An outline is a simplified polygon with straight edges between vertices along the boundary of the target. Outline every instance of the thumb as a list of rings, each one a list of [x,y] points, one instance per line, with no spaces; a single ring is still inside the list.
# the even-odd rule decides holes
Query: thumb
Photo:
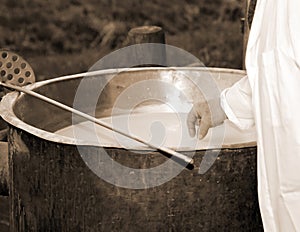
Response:
[[[198,133],[198,137],[199,139],[203,139],[207,134],[210,127],[211,127],[207,120],[204,118],[202,118],[199,126]]]

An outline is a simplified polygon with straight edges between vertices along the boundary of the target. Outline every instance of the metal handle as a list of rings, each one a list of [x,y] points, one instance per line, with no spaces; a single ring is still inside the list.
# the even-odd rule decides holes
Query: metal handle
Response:
[[[144,144],[150,147],[162,152],[162,154],[166,155],[173,160],[179,164],[184,166],[191,171],[194,167],[194,160],[191,158],[187,156],[165,147],[160,147],[146,141],[134,135],[129,134],[118,129],[114,128],[109,124],[102,121],[101,120],[80,111],[61,103],[57,101],[35,92],[31,90],[5,83],[0,82],[0,85],[4,87],[16,90],[27,94],[39,99],[56,106],[60,108],[70,112],[97,124],[108,129],[118,133],[132,139],[136,141]]]

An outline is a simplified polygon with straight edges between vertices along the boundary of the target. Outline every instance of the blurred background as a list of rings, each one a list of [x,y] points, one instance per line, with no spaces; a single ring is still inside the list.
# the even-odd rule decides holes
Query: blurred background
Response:
[[[152,0],[64,0],[1,0],[0,21],[0,48],[10,49],[18,53],[30,62],[39,80],[62,75],[86,71],[99,59],[107,54],[124,46],[124,42],[128,32],[132,27],[147,25],[155,25],[160,26],[164,29],[166,37],[166,43],[184,49],[200,59],[206,66],[217,67],[235,68],[242,69],[243,36],[241,30],[240,18],[243,17],[244,8],[243,0],[170,0],[166,1]]]

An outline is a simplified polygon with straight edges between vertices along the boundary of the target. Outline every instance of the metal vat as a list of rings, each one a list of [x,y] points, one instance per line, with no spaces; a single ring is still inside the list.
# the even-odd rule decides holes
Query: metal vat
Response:
[[[11,215],[11,231],[263,231],[260,218],[256,185],[256,145],[252,138],[242,143],[233,141],[223,144],[216,160],[207,172],[200,175],[198,169],[208,147],[212,153],[218,152],[218,148],[209,146],[193,150],[181,149],[183,154],[194,154],[196,168],[192,171],[184,169],[175,177],[161,185],[142,189],[134,189],[119,187],[101,179],[87,166],[78,150],[87,154],[107,152],[118,163],[138,169],[156,167],[168,159],[154,151],[134,151],[120,147],[98,147],[85,141],[77,142],[73,139],[60,136],[53,132],[72,124],[72,114],[24,94],[10,93],[1,101],[1,115],[9,125],[9,147]],[[187,101],[189,105],[193,100],[203,98],[193,83],[199,83],[197,79],[209,75],[220,90],[230,86],[246,74],[238,70],[198,68],[181,68],[179,71],[171,68],[138,68],[116,74],[121,70],[105,70],[102,75],[88,78],[92,83],[97,77],[109,80],[98,100],[95,113],[97,117],[110,116],[119,95],[132,85],[141,81],[158,80],[172,85],[185,94],[185,99],[177,94],[173,95],[164,88],[155,88],[160,96],[168,95],[170,100],[174,102]],[[75,77],[50,80],[33,84],[27,87],[33,90],[71,106],[72,105],[82,77]],[[98,89],[100,85],[94,85],[94,89],[86,91],[85,99],[90,99],[92,93]],[[87,104],[81,107],[86,112],[93,112],[93,104]],[[146,101],[141,105],[145,108],[156,101]],[[125,178],[125,173],[118,178]],[[119,109],[118,114],[123,112]]]

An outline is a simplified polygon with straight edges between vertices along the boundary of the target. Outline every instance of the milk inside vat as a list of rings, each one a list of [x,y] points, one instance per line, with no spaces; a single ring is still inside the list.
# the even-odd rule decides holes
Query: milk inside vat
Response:
[[[159,105],[145,106],[134,109],[130,114],[123,114],[107,117],[99,118],[102,122],[109,123],[114,128],[138,137],[159,147],[167,147],[179,151],[189,151],[196,150],[220,148],[220,140],[222,147],[231,147],[237,144],[246,144],[250,141],[255,141],[255,132],[254,128],[242,131],[232,124],[228,119],[223,124],[210,129],[206,137],[200,140],[196,137],[190,137],[186,123],[188,112],[173,112],[171,108],[164,103]],[[120,134],[89,121],[85,121],[78,124],[69,126],[61,129],[55,132],[56,134],[77,140],[85,143],[91,145],[106,147],[120,147],[132,150],[150,150],[152,149],[143,144]]]

